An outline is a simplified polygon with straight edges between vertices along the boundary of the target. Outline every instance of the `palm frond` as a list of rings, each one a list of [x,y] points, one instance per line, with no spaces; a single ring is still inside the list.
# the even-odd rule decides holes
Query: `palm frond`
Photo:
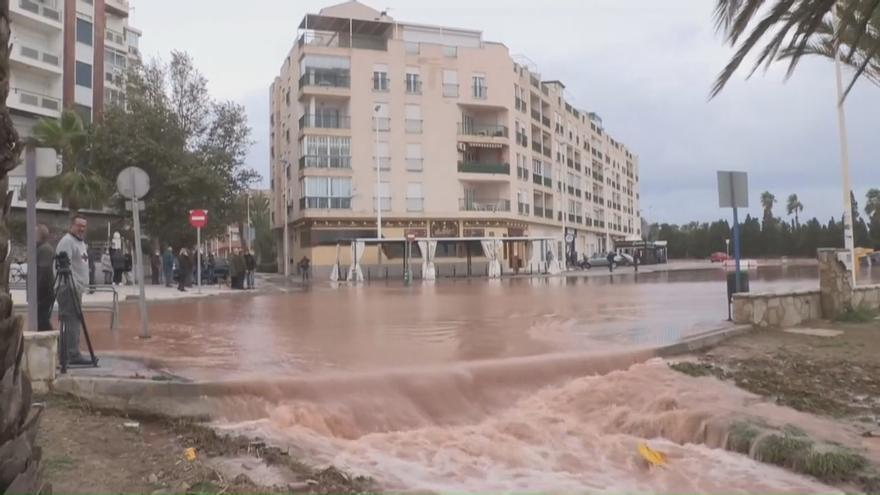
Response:
[[[103,204],[109,198],[110,185],[103,177],[88,171],[73,170],[68,172],[64,172],[52,177],[38,179],[37,186],[37,195],[42,199],[53,199],[60,196],[66,206],[73,210],[78,210],[84,207],[96,207]]]

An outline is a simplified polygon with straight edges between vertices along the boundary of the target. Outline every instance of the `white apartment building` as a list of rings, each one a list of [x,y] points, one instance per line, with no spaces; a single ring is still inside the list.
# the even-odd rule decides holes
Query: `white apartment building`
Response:
[[[131,59],[139,57],[138,43],[142,32],[128,25],[130,6],[128,0],[10,0],[12,43],[10,93],[7,103],[17,130],[23,138],[31,136],[33,126],[42,118],[59,118],[64,108],[76,109],[87,123],[99,118],[105,106],[123,102],[122,75]],[[13,206],[24,207],[24,196],[21,187],[24,182],[24,167],[19,167],[10,176],[10,187],[16,191]],[[40,208],[60,208],[60,204],[40,202]]]
[[[307,256],[319,275],[335,263],[349,264],[351,240],[377,237],[377,209],[381,209],[383,239],[443,237],[437,248],[436,264],[461,262],[465,257],[482,256],[477,238],[510,238],[499,255],[504,271],[511,271],[518,260],[546,259],[525,238],[553,238],[552,251],[558,256],[605,254],[620,239],[641,237],[638,156],[607,133],[599,116],[571,105],[562,82],[543,79],[534,67],[515,61],[503,44],[484,40],[480,31],[399,22],[354,0],[306,15],[299,26],[301,32],[271,87],[271,185],[274,199],[273,226],[279,233],[279,253],[283,253],[283,231],[288,232],[288,264]],[[403,249],[368,247],[363,259],[366,265],[400,257]]]

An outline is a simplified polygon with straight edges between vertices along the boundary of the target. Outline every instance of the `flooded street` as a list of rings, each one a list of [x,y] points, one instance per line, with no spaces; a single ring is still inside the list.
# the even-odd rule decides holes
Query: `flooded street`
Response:
[[[203,392],[217,395],[215,427],[266,440],[311,460],[377,478],[385,489],[445,492],[511,491],[688,492],[833,492],[811,479],[723,450],[731,417],[755,413],[768,423],[792,421],[789,410],[758,403],[757,397],[712,379],[697,379],[672,371],[649,350],[726,324],[725,278],[722,270],[676,271],[638,274],[626,270],[609,277],[448,281],[408,286],[396,283],[333,288],[321,283],[304,292],[233,297],[152,305],[151,314],[152,340],[139,340],[136,306],[124,307],[120,332],[95,331],[98,351],[146,358],[153,365],[188,378],[215,382]],[[752,274],[751,291],[817,288],[816,267],[765,267]],[[648,470],[635,452],[644,441],[670,455],[670,468]],[[833,431],[823,423],[816,429]]]

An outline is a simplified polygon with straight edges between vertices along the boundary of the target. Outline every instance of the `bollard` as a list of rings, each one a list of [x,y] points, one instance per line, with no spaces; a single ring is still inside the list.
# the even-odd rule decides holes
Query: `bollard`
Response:
[[[389,278],[389,268],[387,267],[385,267],[385,280],[388,280]]]
[[[367,270],[367,280],[368,282],[371,281],[371,270],[369,267]]]
[[[456,278],[456,267],[453,263],[452,268],[452,277],[453,279]]]

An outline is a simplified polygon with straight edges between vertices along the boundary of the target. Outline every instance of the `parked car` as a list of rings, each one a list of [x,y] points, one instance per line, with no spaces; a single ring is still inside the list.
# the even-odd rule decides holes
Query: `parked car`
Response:
[[[728,255],[724,252],[715,252],[710,255],[710,262],[714,263],[718,262],[722,263],[728,260],[729,259]]]

